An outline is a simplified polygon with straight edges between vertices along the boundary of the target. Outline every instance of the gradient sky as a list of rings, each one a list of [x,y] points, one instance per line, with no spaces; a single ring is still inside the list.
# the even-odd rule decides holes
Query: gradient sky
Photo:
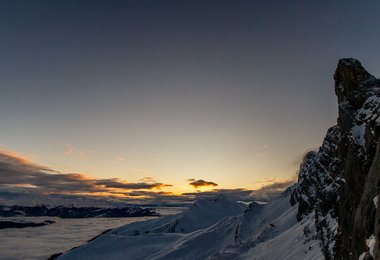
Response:
[[[173,185],[168,190],[183,192],[194,190],[188,179],[217,183],[219,188],[242,188],[253,189],[269,183],[288,180],[294,176],[303,153],[320,145],[328,128],[336,123],[337,105],[333,85],[333,75],[338,59],[342,57],[353,57],[359,59],[371,74],[380,76],[380,1],[272,1],[0,1],[0,143],[2,151],[14,151],[29,158],[34,162],[64,173],[83,173],[98,179],[117,178],[135,183],[146,177],[152,177],[155,181]]]

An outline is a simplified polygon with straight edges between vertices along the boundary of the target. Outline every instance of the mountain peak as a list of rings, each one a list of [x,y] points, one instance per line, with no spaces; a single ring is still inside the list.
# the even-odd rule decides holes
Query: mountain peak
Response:
[[[339,104],[344,103],[348,103],[352,108],[357,109],[361,107],[369,95],[372,88],[375,86],[379,87],[379,83],[377,79],[368,72],[366,70],[358,60],[351,58],[344,58],[339,60],[334,76],[335,84],[335,91],[338,98]]]
[[[334,75],[335,83],[338,84],[346,85],[347,83],[351,84],[356,83],[356,84],[364,80],[369,79],[373,79],[374,77],[369,73],[368,73],[359,61],[353,58],[343,58],[338,61],[338,63],[337,68]]]

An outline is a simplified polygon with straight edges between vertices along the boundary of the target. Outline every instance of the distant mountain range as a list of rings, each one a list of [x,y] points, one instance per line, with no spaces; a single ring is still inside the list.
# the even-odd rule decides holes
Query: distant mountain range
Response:
[[[17,228],[36,227],[44,226],[47,225],[54,224],[55,222],[50,220],[46,220],[42,222],[37,222],[39,223],[29,221],[17,220],[0,220],[0,229]]]
[[[280,198],[265,205],[253,203],[243,211],[239,205],[223,196],[199,201],[187,210],[177,215],[144,222],[134,223],[109,231],[86,244],[62,255],[58,259],[223,259],[379,259],[380,207],[378,207],[378,195],[380,188],[380,146],[379,142],[380,126],[380,81],[368,73],[356,59],[341,59],[334,74],[336,94],[338,98],[339,114],[337,124],[328,130],[322,145],[317,152],[309,152],[305,157],[300,167],[298,182],[284,192]]]
[[[20,206],[35,206],[43,204],[48,207],[66,206],[69,207],[73,206],[78,207],[97,207],[101,208],[114,207],[124,207],[129,205],[124,201],[120,199],[92,196],[86,196],[63,194],[48,194],[44,195],[32,193],[27,193],[4,191],[0,191],[0,205],[7,206],[19,205]]]
[[[91,207],[59,206],[50,208],[44,205],[40,205],[38,206],[0,206],[0,216],[5,217],[24,216],[28,217],[51,216],[63,218],[81,218],[104,217],[132,217],[155,216],[160,216],[154,209],[148,208],[144,208],[137,206],[106,208]]]

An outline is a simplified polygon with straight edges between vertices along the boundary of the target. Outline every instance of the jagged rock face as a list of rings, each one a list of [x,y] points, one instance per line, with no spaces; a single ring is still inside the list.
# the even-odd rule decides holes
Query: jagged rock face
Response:
[[[377,201],[374,197],[374,194],[378,194],[380,185],[380,145],[377,145],[376,153],[371,166],[365,182],[362,196],[358,207],[355,213],[354,220],[354,235],[353,239],[361,239],[364,235],[367,239],[370,235],[375,234],[377,240],[376,242],[375,249],[373,253],[374,259],[379,259],[380,257],[379,236],[380,238],[380,213]],[[380,138],[376,141],[380,142]]]
[[[336,217],[339,210],[337,202],[340,198],[340,188],[342,183],[341,174],[341,162],[337,155],[340,142],[341,142],[341,134],[339,126],[335,126],[329,129],[321,147],[318,152],[309,152],[305,157],[303,162],[300,167],[298,183],[291,197],[291,204],[299,203],[298,208],[297,219],[300,220],[310,214],[314,214],[317,236],[319,238],[322,249],[327,259],[332,258],[337,225]]]
[[[298,184],[292,195],[291,204],[299,203],[299,208],[297,216],[299,220],[309,214],[314,214],[317,233],[324,254],[327,259],[357,259],[366,247],[366,238],[375,233],[376,211],[372,200],[376,195],[380,173],[378,167],[380,155],[375,155],[380,129],[380,81],[368,73],[356,59],[340,59],[334,76],[335,82],[335,92],[338,98],[339,114],[337,125],[329,129],[321,147],[318,152],[309,153],[301,165]]]
[[[335,74],[335,89],[338,97],[339,107],[339,111],[338,126],[341,128],[343,139],[338,151],[338,156],[342,161],[342,176],[345,180],[345,185],[342,185],[341,193],[342,197],[339,207],[338,221],[341,232],[340,236],[341,242],[337,248],[338,255],[347,259],[348,257],[357,259],[361,253],[365,250],[365,239],[369,237],[373,233],[374,215],[374,206],[371,199],[376,195],[376,188],[372,190],[368,190],[366,183],[368,179],[371,165],[376,162],[374,159],[379,132],[380,82],[366,71],[357,60],[349,59],[344,59],[339,62],[337,70]],[[380,176],[379,171],[373,174]]]
[[[336,183],[340,182],[340,162],[336,155],[337,153],[337,148],[340,141],[340,129],[336,126],[329,129],[323,142],[323,143],[318,152],[310,151],[312,152],[307,153],[300,167],[298,182],[298,186],[295,190],[291,200],[293,206],[297,201],[299,204],[299,209],[297,215],[298,220],[300,220],[305,216],[312,212],[317,204],[324,212],[328,211],[331,207],[322,204],[321,197],[325,195],[327,202],[334,201],[338,199],[336,190],[340,187]],[[334,208],[334,215],[336,215]]]

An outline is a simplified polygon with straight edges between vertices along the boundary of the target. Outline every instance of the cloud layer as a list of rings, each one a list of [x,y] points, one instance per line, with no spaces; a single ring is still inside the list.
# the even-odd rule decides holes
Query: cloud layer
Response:
[[[121,199],[130,203],[143,204],[181,204],[188,203],[200,198],[210,198],[222,193],[235,200],[249,201],[253,200],[270,201],[277,197],[283,190],[295,182],[295,179],[286,180],[268,179],[264,181],[266,185],[256,190],[251,190],[242,188],[232,189],[217,189],[218,184],[214,182],[201,179],[188,179],[189,184],[195,189],[203,187],[208,187],[213,188],[208,191],[201,192],[201,191],[178,194],[174,194],[165,190],[166,187],[171,187],[172,185],[164,183],[158,182],[152,177],[146,177],[137,182],[129,182],[116,178],[100,179],[96,179],[86,175],[78,173],[61,173],[47,167],[39,165],[16,153],[7,151],[0,151],[0,203],[6,193],[9,201],[9,194],[14,194],[10,197],[17,197],[17,194],[24,196],[36,196],[40,198],[48,198],[45,196],[63,196],[67,198],[94,198]]]
[[[124,181],[116,178],[110,179],[95,179],[79,173],[66,173],[68,174],[59,173],[47,167],[38,165],[15,153],[11,153],[6,151],[0,151],[0,188],[11,190],[27,190],[30,192],[45,194],[51,194],[55,193],[64,194],[103,194],[123,195],[127,192],[133,190],[145,190],[160,189],[171,185],[162,183],[149,179],[146,181],[137,183]]]

